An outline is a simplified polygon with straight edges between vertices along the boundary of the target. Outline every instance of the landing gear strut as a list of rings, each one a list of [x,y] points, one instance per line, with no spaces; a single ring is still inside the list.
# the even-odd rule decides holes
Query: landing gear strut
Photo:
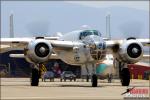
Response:
[[[88,82],[89,82],[90,74],[89,75],[89,70],[87,64],[85,66],[87,71],[86,80]]]

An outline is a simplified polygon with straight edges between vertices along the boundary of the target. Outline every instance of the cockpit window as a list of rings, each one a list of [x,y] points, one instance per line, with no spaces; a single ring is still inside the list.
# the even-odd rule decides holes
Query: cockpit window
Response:
[[[86,31],[82,31],[80,34],[80,37],[78,38],[83,39],[87,36],[92,35],[102,36],[101,35],[101,33],[99,31],[95,30],[84,30]]]

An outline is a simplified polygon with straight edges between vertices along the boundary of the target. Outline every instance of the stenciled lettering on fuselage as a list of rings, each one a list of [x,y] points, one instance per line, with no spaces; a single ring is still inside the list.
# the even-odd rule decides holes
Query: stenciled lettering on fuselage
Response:
[[[75,62],[79,62],[80,60],[79,51],[79,47],[74,47],[73,50],[74,54],[74,58]]]
[[[103,50],[106,48],[106,43],[104,42],[102,42],[98,44],[97,47],[98,49]]]

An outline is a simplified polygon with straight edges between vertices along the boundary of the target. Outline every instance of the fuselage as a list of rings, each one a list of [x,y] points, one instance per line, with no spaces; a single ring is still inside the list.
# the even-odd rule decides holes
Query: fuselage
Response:
[[[59,40],[64,41],[71,41],[74,45],[73,49],[69,50],[71,49],[66,50],[56,51],[56,52],[63,61],[70,64],[78,64],[82,65],[80,64],[91,63],[95,63],[101,61],[103,61],[105,57],[106,53],[105,47],[106,49],[105,43],[102,37],[101,38],[101,33],[96,30],[77,30],[79,31],[75,31],[68,33],[67,33],[61,37],[60,36]]]

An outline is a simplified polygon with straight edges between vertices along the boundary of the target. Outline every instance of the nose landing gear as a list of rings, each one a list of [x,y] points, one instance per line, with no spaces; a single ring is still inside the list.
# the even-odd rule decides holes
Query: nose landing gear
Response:
[[[96,74],[93,74],[92,77],[92,81],[91,79],[92,83],[92,87],[97,87],[97,83],[99,83],[97,81],[98,79]]]
[[[95,64],[92,64],[93,70],[93,72],[91,81],[92,83],[92,87],[97,87],[98,83],[98,78],[96,74],[96,68]]]

